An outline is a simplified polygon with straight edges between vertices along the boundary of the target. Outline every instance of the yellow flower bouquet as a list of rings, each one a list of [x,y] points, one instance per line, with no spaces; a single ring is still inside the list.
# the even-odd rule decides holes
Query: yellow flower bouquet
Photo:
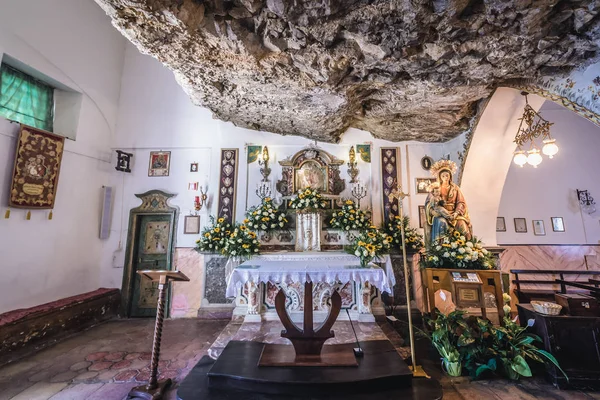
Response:
[[[225,243],[225,245],[221,252],[222,254],[233,257],[237,257],[248,258],[259,253],[259,242],[256,233],[250,230],[246,225],[241,224],[234,227]]]
[[[495,269],[495,263],[492,254],[484,248],[481,241],[474,237],[469,240],[458,230],[453,230],[435,240],[425,254],[422,260],[425,267],[455,269],[459,268],[466,269]]]
[[[371,225],[361,232],[355,239],[351,245],[347,247],[347,252],[356,256],[360,259],[360,263],[362,267],[367,267],[369,262],[370,262],[375,258],[377,258],[389,253],[391,240],[388,235]]]
[[[230,223],[223,218],[219,218],[215,220],[215,216],[210,216],[211,224],[203,229],[200,237],[196,242],[196,250],[200,252],[221,253],[225,247],[228,239],[232,231],[232,227]]]
[[[392,240],[393,246],[401,250],[402,246],[401,224],[404,224],[404,233],[406,248],[408,251],[415,252],[419,252],[424,247],[423,236],[414,228],[410,226],[410,220],[408,216],[401,217],[399,216],[394,216],[385,226],[385,230]]]
[[[357,207],[353,200],[345,200],[341,209],[333,212],[330,222],[329,220],[331,228],[345,231],[356,230],[363,230],[371,225],[371,221],[366,212]]]
[[[272,199],[269,197],[265,197],[262,201],[260,205],[249,209],[246,214],[246,219],[244,222],[250,230],[261,232],[270,232],[278,230],[283,230],[287,228],[289,224],[285,213],[281,211],[274,205]]]
[[[300,190],[296,195],[290,202],[289,206],[294,209],[305,212],[313,212],[317,210],[326,208],[326,202],[321,195],[318,190],[309,188],[305,188],[307,189]]]

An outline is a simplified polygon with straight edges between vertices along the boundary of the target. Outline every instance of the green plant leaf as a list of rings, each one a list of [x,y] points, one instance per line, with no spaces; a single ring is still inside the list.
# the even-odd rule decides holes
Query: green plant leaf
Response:
[[[561,373],[565,376],[566,380],[569,381],[569,378],[559,365],[558,362],[554,356],[550,353],[544,350],[531,350],[531,352],[536,354],[549,361],[558,369],[559,369]]]
[[[532,375],[530,368],[527,362],[521,355],[517,355],[512,361],[511,366],[511,368],[522,376],[531,377]]]

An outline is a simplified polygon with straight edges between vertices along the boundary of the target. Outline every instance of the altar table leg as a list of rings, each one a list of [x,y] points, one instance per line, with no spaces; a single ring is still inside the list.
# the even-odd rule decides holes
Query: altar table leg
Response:
[[[137,397],[150,400],[156,400],[161,399],[165,391],[171,384],[171,378],[157,382],[159,356],[164,318],[164,310],[166,294],[166,283],[162,281],[162,276],[158,286],[159,290],[158,296],[157,313],[154,332],[151,366],[151,374],[150,379],[147,385],[135,387],[129,392],[128,397],[129,398]]]

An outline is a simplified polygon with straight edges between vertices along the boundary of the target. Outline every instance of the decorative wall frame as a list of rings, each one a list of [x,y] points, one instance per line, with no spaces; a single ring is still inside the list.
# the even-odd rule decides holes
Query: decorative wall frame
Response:
[[[319,189],[323,194],[338,195],[346,188],[346,181],[340,177],[340,166],[344,164],[344,161],[339,159],[315,145],[310,145],[294,155],[278,162],[282,167],[282,178],[276,183],[276,190],[284,196],[290,196],[300,189],[308,186]]]
[[[198,163],[196,162],[190,164],[190,172],[198,172]]]
[[[546,234],[545,228],[543,220],[532,220],[533,231],[534,235],[539,236],[545,236]]]
[[[220,180],[218,196],[218,217],[223,218],[230,223],[233,223],[235,218],[236,192],[237,184],[238,162],[238,149],[234,148],[235,149],[221,149],[220,176]]]
[[[386,222],[399,214],[398,200],[395,198],[390,202],[389,197],[388,197],[394,187],[397,183],[399,174],[398,167],[400,164],[398,159],[399,155],[398,148],[381,148],[381,160],[382,182],[383,192],[382,190],[383,199],[384,221]]]
[[[164,177],[169,176],[170,169],[170,165],[171,151],[150,151],[149,163],[148,176],[153,177],[157,177],[162,176]]]
[[[178,206],[172,206],[168,204],[169,199],[177,195],[157,190],[153,190],[140,194],[134,194],[137,198],[141,199],[142,204],[130,210],[127,241],[123,274],[121,301],[121,311],[123,316],[130,317],[136,272],[134,269],[134,259],[138,245],[137,240],[139,234],[141,217],[147,215],[161,215],[168,216],[171,237],[168,243],[168,247],[166,252],[167,258],[167,267],[169,270],[173,269],[172,263],[176,246],[176,236],[179,211]],[[165,308],[168,316],[170,293],[170,288],[167,297],[167,303]]]
[[[424,170],[429,171],[431,167],[433,164],[433,159],[429,156],[423,156],[420,162],[421,166]]]
[[[551,221],[553,230],[555,232],[565,232],[564,221],[562,217],[551,217]]]
[[[262,152],[262,146],[258,145],[248,145],[247,148],[247,163],[250,164],[256,162],[258,159],[259,154]]]
[[[506,232],[506,227],[505,218],[503,217],[497,217],[496,224],[496,232]]]
[[[200,216],[198,215],[186,215],[184,218],[184,234],[199,234],[200,232]]]
[[[526,219],[524,218],[514,218],[514,222],[515,232],[518,233],[527,233],[527,228]]]
[[[371,144],[357,144],[356,147],[356,151],[360,156],[363,162],[370,163],[371,163]]]
[[[416,186],[416,193],[419,194],[426,194],[428,193],[428,189],[431,184],[437,180],[434,178],[415,178]]]
[[[421,205],[419,205],[418,208],[419,222],[419,226],[420,228],[424,228],[427,221],[425,206]]]
[[[54,134],[21,124],[12,176],[8,205],[17,208],[42,209],[53,209],[55,201],[65,138]]]

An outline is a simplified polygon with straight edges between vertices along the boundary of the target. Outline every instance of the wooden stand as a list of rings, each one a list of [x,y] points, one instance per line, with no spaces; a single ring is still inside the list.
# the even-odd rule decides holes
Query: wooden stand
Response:
[[[502,322],[504,317],[502,293],[503,295],[502,271],[498,270],[464,270],[460,269],[456,270],[451,269],[431,268],[421,269],[424,306],[424,312],[432,313],[435,308],[435,292],[439,289],[444,289],[452,292],[454,304],[458,304],[452,276],[452,272],[476,273],[483,284],[477,290],[482,295],[486,292],[493,294],[496,300],[499,321]]]
[[[283,325],[286,329],[281,332],[281,336],[288,339],[292,342],[295,352],[290,351],[284,346],[266,344],[260,359],[259,366],[358,366],[352,348],[336,352],[322,352],[325,341],[335,336],[331,328],[335,322],[341,309],[342,301],[338,292],[334,290],[331,299],[331,306],[328,316],[323,324],[315,330],[313,324],[313,282],[306,282],[304,298],[304,318],[303,329],[298,328],[289,317],[285,305],[286,297],[284,292],[281,288],[275,298],[275,305],[277,313]]]
[[[135,387],[129,392],[128,398],[138,397],[143,399],[154,400],[161,399],[165,391],[171,384],[171,379],[167,379],[159,382],[157,378],[161,339],[164,319],[164,309],[166,293],[169,282],[174,281],[188,281],[190,280],[186,275],[179,271],[157,270],[139,270],[137,273],[153,281],[159,282],[158,288],[159,288],[156,320],[154,332],[151,366],[151,374],[150,379],[147,385]]]

